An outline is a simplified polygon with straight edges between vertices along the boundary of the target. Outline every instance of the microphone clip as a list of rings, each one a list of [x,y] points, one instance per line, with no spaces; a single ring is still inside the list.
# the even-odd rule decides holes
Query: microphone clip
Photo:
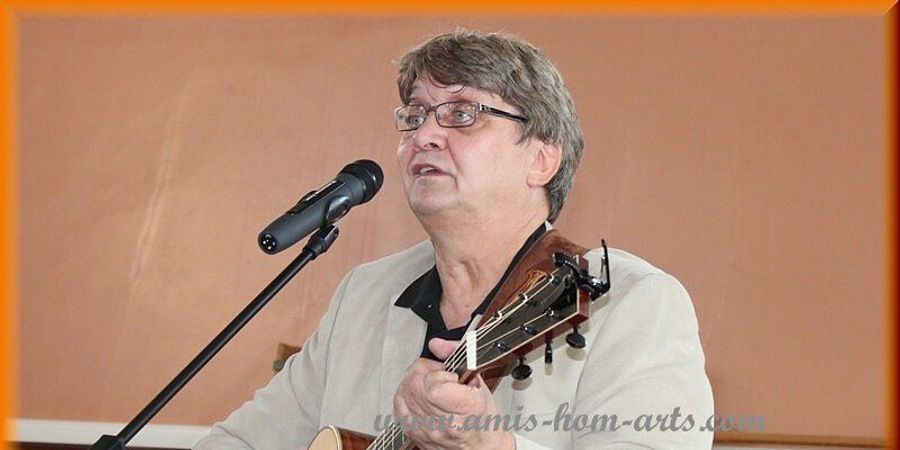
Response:
[[[339,230],[335,224],[327,224],[312,235],[303,250],[312,253],[312,259],[314,259],[327,251],[337,238],[339,234]]]

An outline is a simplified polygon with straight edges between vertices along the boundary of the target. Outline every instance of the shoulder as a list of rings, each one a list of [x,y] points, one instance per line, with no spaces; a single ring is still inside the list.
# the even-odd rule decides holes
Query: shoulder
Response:
[[[434,250],[430,241],[426,240],[397,253],[355,267],[346,277],[347,289],[352,291],[379,292],[389,295],[400,293],[414,281],[431,268],[434,263]]]
[[[609,249],[610,291],[591,305],[590,330],[597,334],[593,336],[596,342],[631,342],[627,345],[657,345],[661,349],[668,349],[671,357],[663,355],[659,357],[675,365],[680,364],[677,359],[699,364],[701,372],[705,360],[699,340],[699,328],[695,310],[688,292],[676,278],[641,258],[619,249]],[[595,249],[587,254],[592,274],[599,271],[601,264],[602,249]]]
[[[643,259],[623,250],[610,248],[608,251],[611,288],[604,303],[608,306],[606,313],[627,314],[635,318],[653,316],[664,316],[679,317],[692,327],[696,328],[696,316],[689,294],[678,279]],[[600,275],[603,251],[601,247],[592,250],[585,255],[589,262],[591,274]]]
[[[680,282],[674,277],[645,260],[635,255],[621,249],[609,248],[608,253],[609,257],[608,261],[612,288],[619,293],[629,291],[638,285],[653,284],[672,289],[684,290]],[[602,264],[603,248],[595,248],[586,253],[585,257],[589,263],[591,273],[599,276]]]

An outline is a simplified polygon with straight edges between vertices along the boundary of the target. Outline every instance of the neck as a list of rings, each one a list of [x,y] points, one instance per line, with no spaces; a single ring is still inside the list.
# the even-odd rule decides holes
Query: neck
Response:
[[[462,320],[468,317],[499,281],[515,255],[534,230],[545,221],[546,215],[539,211],[524,219],[520,215],[516,216],[509,215],[471,220],[463,219],[440,227],[425,226],[435,248],[436,268],[440,277],[443,289],[441,309],[446,319],[455,317]]]

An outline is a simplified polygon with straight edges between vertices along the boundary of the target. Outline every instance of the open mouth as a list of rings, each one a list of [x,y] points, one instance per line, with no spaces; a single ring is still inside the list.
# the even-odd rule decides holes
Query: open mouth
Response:
[[[413,166],[412,173],[415,178],[424,177],[438,176],[442,175],[446,175],[445,173],[436,167],[428,164],[417,164]]]

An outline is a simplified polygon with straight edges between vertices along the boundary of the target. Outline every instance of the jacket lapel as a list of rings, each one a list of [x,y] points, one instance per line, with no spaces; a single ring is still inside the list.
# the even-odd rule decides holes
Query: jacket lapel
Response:
[[[399,384],[411,363],[420,356],[428,325],[409,308],[394,305],[399,295],[392,299],[389,311],[383,350],[380,386],[381,409],[387,414],[393,412],[393,397]]]

